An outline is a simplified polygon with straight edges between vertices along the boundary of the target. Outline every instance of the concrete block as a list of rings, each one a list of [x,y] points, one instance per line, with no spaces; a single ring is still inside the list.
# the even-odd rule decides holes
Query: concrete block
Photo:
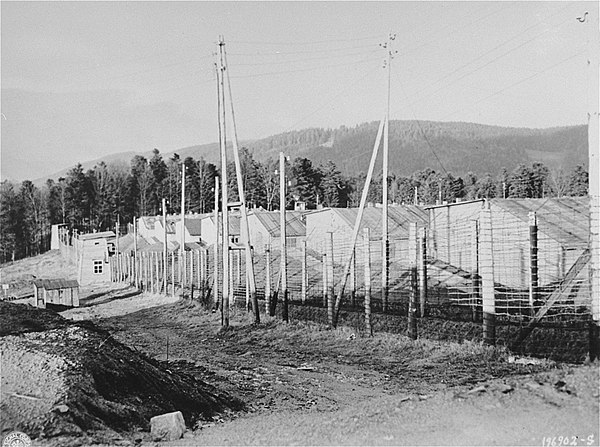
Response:
[[[179,410],[175,412],[168,413],[157,416],[151,418],[150,422],[151,428],[151,435],[155,441],[171,441],[180,439],[183,435],[186,429],[184,419],[182,414]]]

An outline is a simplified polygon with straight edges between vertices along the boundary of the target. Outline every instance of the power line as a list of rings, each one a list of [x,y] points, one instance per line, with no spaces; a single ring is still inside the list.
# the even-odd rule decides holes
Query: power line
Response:
[[[491,53],[535,26],[539,25],[539,23],[519,33],[488,51],[471,60],[462,66],[443,76],[419,91],[407,98],[420,98],[419,102],[424,98],[429,97],[441,91],[463,79],[475,73],[517,50],[530,43],[542,35],[549,31],[545,30],[522,43],[495,57],[486,63],[464,74],[458,78],[443,86],[429,93],[424,96],[420,96],[422,93],[438,83],[449,77],[453,74],[470,65],[474,62],[482,58]],[[570,19],[566,19],[557,26],[563,27]],[[566,8],[561,8],[563,9],[552,15],[554,15]],[[414,101],[410,104],[414,104],[418,101]]]
[[[339,91],[336,95],[332,97],[327,101],[306,115],[301,118],[295,123],[281,132],[284,133],[293,130],[295,127],[306,119],[313,116],[313,115],[321,110],[348,91],[350,89],[363,80],[372,74],[376,70],[372,69],[368,70],[366,74],[346,87]],[[379,68],[377,66],[377,71]]]
[[[229,40],[230,43],[234,43],[256,45],[288,45],[292,46],[299,45],[306,45],[327,43],[334,42],[352,42],[359,41],[372,40],[381,38],[380,34],[375,36],[369,36],[356,38],[342,39],[333,39],[310,41],[287,41],[289,42],[279,41],[274,42],[272,41],[255,41],[233,40]]]
[[[581,55],[585,53],[582,51],[566,58],[532,75],[511,84],[475,102],[470,104],[469,107],[484,101],[501,93],[509,89],[525,82],[549,71],[564,63]],[[460,112],[466,109],[467,107],[458,109],[442,117],[442,119]]]
[[[231,78],[234,79],[253,78],[267,76],[283,74],[302,72],[324,69],[329,68],[333,68],[342,66],[357,65],[368,62],[379,60],[379,58],[371,58],[367,59],[363,59],[359,61],[348,63],[335,64],[327,65],[321,65],[316,67],[312,67],[304,69],[298,69],[283,71],[271,72],[259,73],[251,75],[232,76]]]
[[[364,51],[360,52],[347,54],[333,55],[322,56],[310,58],[306,58],[294,60],[279,61],[273,62],[249,63],[236,63],[235,66],[256,66],[273,65],[292,64],[304,62],[309,61],[318,60],[347,57],[364,55],[374,52],[372,51]]]
[[[258,51],[254,52],[230,53],[230,55],[237,56],[249,56],[253,57],[260,56],[280,56],[300,54],[328,53],[337,53],[337,52],[354,50],[372,48],[376,47],[375,43],[370,45],[365,45],[359,46],[338,48],[324,49],[317,49],[302,51],[283,51],[261,52]]]
[[[465,25],[454,28],[447,32],[436,37],[417,46],[400,53],[399,56],[403,56],[409,54],[422,48],[428,46],[432,43],[436,42],[446,37],[450,34],[463,31],[467,29],[472,25],[497,14],[509,8],[509,6],[505,6],[483,16],[473,20]],[[450,28],[450,24],[449,25],[441,30]]]

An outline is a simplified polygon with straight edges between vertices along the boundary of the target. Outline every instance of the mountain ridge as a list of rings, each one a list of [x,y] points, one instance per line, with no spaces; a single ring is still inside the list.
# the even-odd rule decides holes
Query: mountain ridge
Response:
[[[390,171],[399,175],[405,175],[429,167],[436,171],[445,171],[462,176],[468,172],[497,174],[503,168],[510,171],[520,164],[543,163],[552,169],[569,169],[577,165],[587,166],[588,158],[587,125],[560,126],[545,128],[508,127],[462,122],[447,122],[402,120],[392,120],[389,133]],[[278,157],[278,152],[283,151],[293,159],[299,156],[309,158],[316,165],[332,160],[343,174],[355,174],[366,171],[372,152],[379,122],[371,121],[351,127],[341,126],[335,129],[327,128],[310,128],[285,132],[260,139],[240,141],[240,145],[248,148],[259,161]],[[219,158],[218,142],[184,147],[170,152],[161,153],[164,159],[170,158],[176,153],[183,159],[190,156],[196,159],[203,157],[207,162],[217,163]],[[86,170],[101,162],[129,162],[134,155],[151,156],[152,151],[138,152],[128,151],[81,163]],[[64,175],[72,166],[34,181],[42,182],[49,178],[56,179]],[[381,149],[377,158],[381,159]]]

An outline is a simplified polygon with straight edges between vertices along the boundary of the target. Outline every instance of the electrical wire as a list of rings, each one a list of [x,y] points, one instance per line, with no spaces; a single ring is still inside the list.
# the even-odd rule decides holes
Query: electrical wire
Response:
[[[505,52],[495,57],[486,63],[466,73],[447,84],[423,96],[420,95],[434,85],[449,77],[453,74],[470,65],[474,62],[482,58],[511,41],[531,28],[530,27],[483,54],[478,56],[455,70],[443,76],[419,91],[412,95],[406,99],[417,98],[421,101],[425,98],[430,97],[465,78],[475,73],[517,50],[532,42],[540,36],[548,32],[550,30],[545,30],[533,36],[532,38],[525,41]],[[560,23],[558,26],[561,27],[568,23],[569,19]],[[414,101],[410,104],[414,104],[418,101]]]
[[[369,52],[363,51],[361,52],[338,55],[318,56],[320,57],[307,58],[295,60],[280,61],[264,63],[236,63],[235,66],[256,66],[273,65],[292,64],[310,61],[327,59],[348,57],[365,55],[373,52],[371,51]]]
[[[252,57],[261,56],[280,56],[300,54],[328,53],[337,53],[342,51],[346,51],[362,49],[373,48],[376,44],[370,44],[372,45],[367,45],[350,47],[340,48],[308,50],[306,51],[285,51],[263,52],[255,51],[257,52],[235,53],[230,53],[231,56],[248,56]]]
[[[371,40],[377,39],[381,38],[380,34],[375,36],[369,36],[356,38],[344,39],[332,39],[312,41],[300,41],[302,42],[295,41],[291,42],[291,41],[286,42],[280,41],[275,42],[261,41],[249,41],[233,40],[229,40],[229,42],[234,43],[246,44],[255,45],[288,45],[292,46],[299,45],[306,45],[327,43],[334,42],[349,42]]]
[[[306,119],[311,117],[318,112],[330,104],[356,85],[372,74],[376,70],[372,69],[368,70],[366,74],[360,78],[344,88],[335,95],[315,109],[306,115],[301,118],[296,122],[281,132],[282,133],[288,132],[294,129],[297,125],[301,123]],[[379,68],[377,66],[377,71]]]
[[[532,75],[511,84],[469,105],[472,106],[491,98],[500,94],[507,90],[525,82],[532,79],[553,69],[564,63],[581,55],[585,52],[581,51],[562,60]],[[458,109],[446,115],[442,119],[460,112],[466,109],[467,107]]]
[[[293,73],[304,72],[337,67],[343,66],[358,65],[363,63],[375,61],[381,58],[371,58],[369,59],[363,59],[359,61],[348,63],[335,64],[327,65],[321,65],[316,67],[312,67],[304,69],[298,69],[283,71],[271,72],[259,73],[251,75],[232,76],[231,78],[233,79],[254,78],[267,76],[284,74]]]

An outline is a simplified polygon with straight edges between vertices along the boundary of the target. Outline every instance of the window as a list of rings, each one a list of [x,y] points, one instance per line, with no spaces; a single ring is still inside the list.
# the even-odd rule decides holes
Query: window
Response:
[[[93,270],[94,274],[102,274],[103,272],[103,261],[101,260],[94,260],[93,263]]]

